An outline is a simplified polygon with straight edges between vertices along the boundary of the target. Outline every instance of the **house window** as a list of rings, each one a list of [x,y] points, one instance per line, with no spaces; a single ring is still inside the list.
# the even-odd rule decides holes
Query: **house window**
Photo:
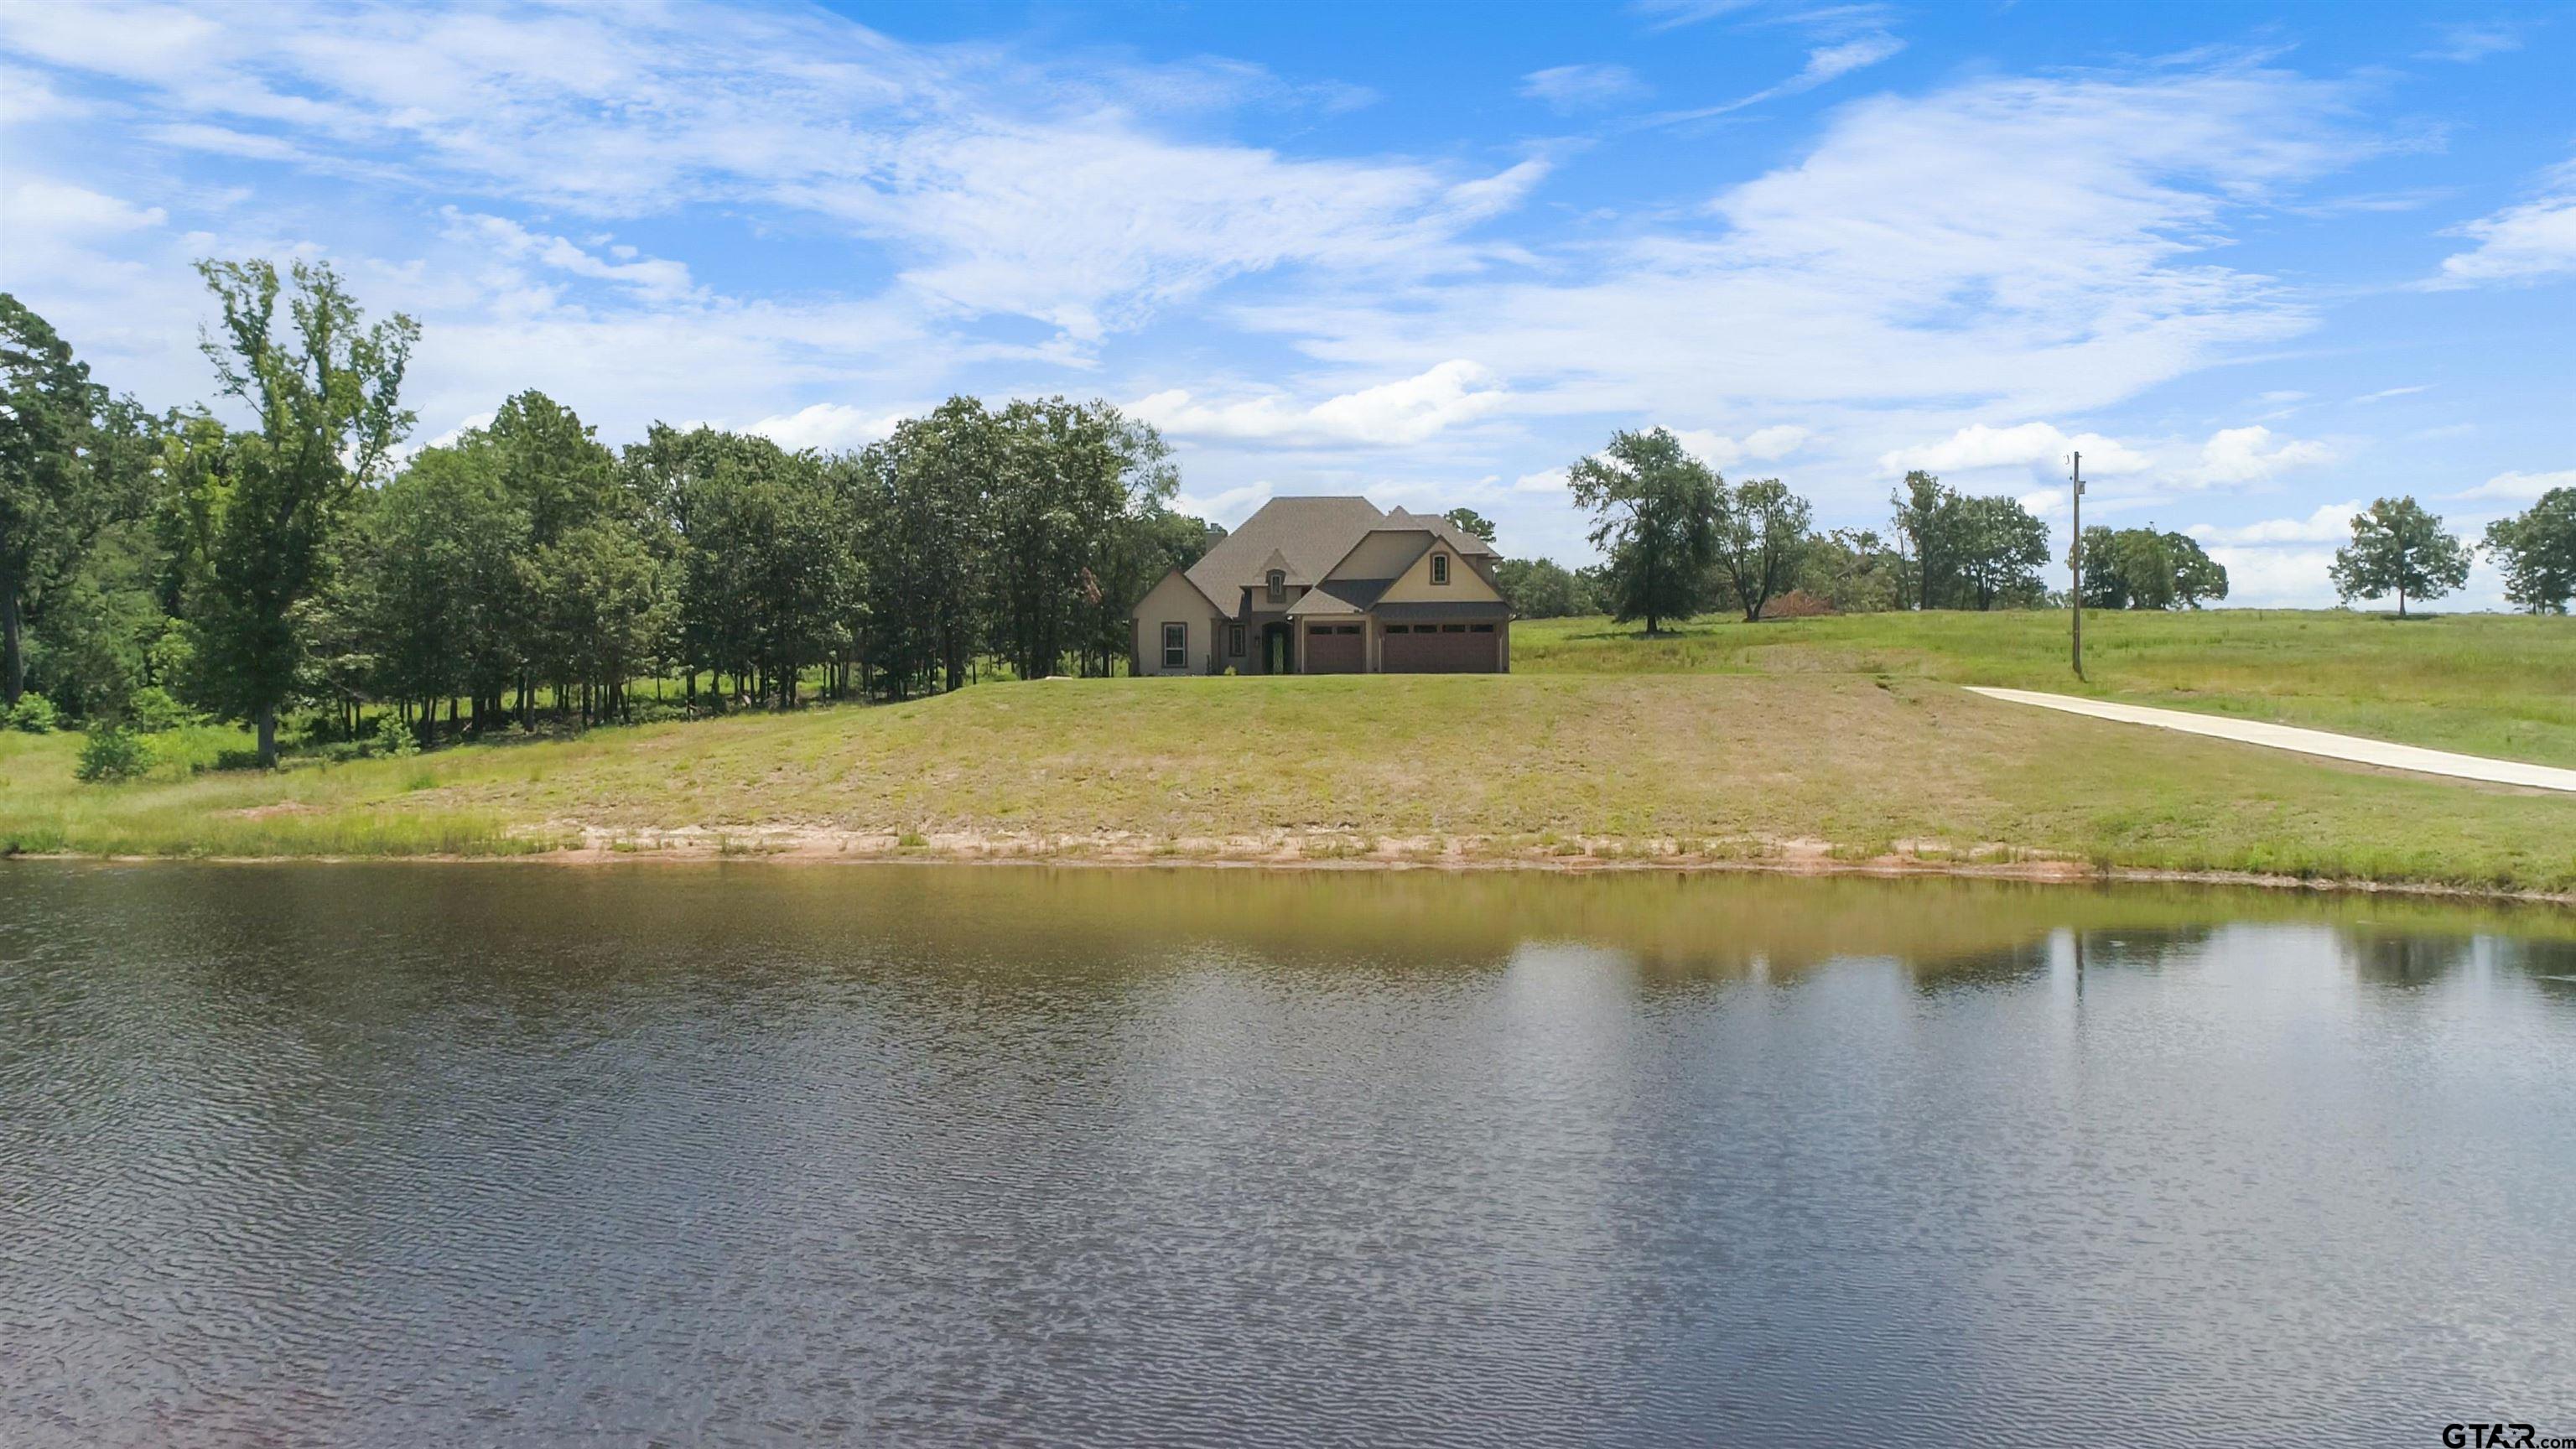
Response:
[[[1267,572],[1266,580],[1268,602],[1277,603],[1284,599],[1285,591],[1285,571],[1274,569]]]
[[[1356,625],[1335,626],[1333,633],[1341,635],[1356,635],[1360,633],[1360,627]]]
[[[1391,624],[1384,627],[1387,634],[1405,634],[1409,632],[1410,626],[1399,624]]]
[[[1471,626],[1470,632],[1476,633],[1489,634],[1494,631],[1494,626],[1487,624]]]
[[[1450,560],[1448,555],[1436,552],[1431,559],[1431,582],[1435,585],[1446,586],[1450,581]]]
[[[1245,653],[1245,628],[1239,624],[1228,625],[1228,653],[1230,657],[1242,658]]]
[[[1446,624],[1441,626],[1441,632],[1450,633],[1465,632],[1466,625],[1458,624]]]
[[[1186,623],[1167,623],[1162,626],[1162,644],[1163,666],[1166,670],[1186,670],[1188,666],[1187,627]]]

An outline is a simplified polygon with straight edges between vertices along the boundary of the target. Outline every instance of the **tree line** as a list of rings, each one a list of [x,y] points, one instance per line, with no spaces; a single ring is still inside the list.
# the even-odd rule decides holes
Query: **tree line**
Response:
[[[2045,524],[2012,498],[1962,495],[1929,472],[1910,471],[1891,495],[1888,529],[1811,529],[1811,505],[1772,478],[1730,485],[1665,429],[1617,433],[1603,450],[1568,469],[1575,501],[1595,517],[1590,539],[1605,561],[1571,571],[1546,558],[1504,561],[1496,571],[1502,590],[1523,618],[1603,614],[1649,627],[1714,611],[1738,611],[1748,622],[1779,613],[2018,608],[2063,605],[2066,596],[2047,587],[2048,535]],[[2440,597],[2464,585],[2474,549],[2410,497],[2378,500],[2352,520],[2352,541],[2337,553],[2328,578],[2344,601],[2395,596],[2401,617],[2410,602]],[[2151,526],[2116,529],[2086,527],[2064,563],[2082,560],[2082,602],[2087,608],[2118,610],[2196,609],[2228,598],[2228,573],[2193,537]],[[2489,524],[2479,545],[2503,573],[2505,598],[2529,612],[2564,614],[2576,597],[2576,487],[2548,490],[2527,512]],[[1460,509],[1452,522],[1483,521]]]
[[[2041,576],[2048,559],[2047,526],[2013,498],[1961,494],[1929,472],[1911,471],[1891,496],[1889,528],[1814,529],[1811,504],[1773,477],[1730,484],[1664,428],[1617,433],[1602,451],[1572,464],[1568,476],[1575,502],[1595,517],[1590,539],[1605,561],[1595,568],[1571,572],[1545,559],[1502,566],[1504,589],[1525,616],[1597,612],[1659,630],[1664,623],[1716,611],[1736,611],[1749,622],[1783,610],[1794,613],[2034,607],[2057,601]],[[2086,602],[2097,607],[2153,609],[2195,607],[2227,597],[2226,573],[2194,540],[2180,533],[2086,529]]]
[[[202,263],[222,320],[203,341],[219,390],[255,421],[235,428],[201,404],[156,414],[106,391],[42,317],[0,293],[0,609],[8,706],[31,694],[72,715],[153,724],[195,711],[252,724],[262,764],[275,763],[281,717],[303,710],[317,732],[356,736],[374,705],[419,738],[632,716],[635,680],[672,681],[684,710],[797,704],[804,692],[894,698],[959,686],[981,672],[1109,674],[1127,660],[1129,607],[1165,570],[1193,563],[1222,531],[1171,509],[1178,476],[1157,433],[1101,401],[953,399],[868,448],[833,455],[785,449],[761,435],[654,424],[643,441],[612,449],[571,409],[535,390],[505,399],[489,423],[401,456],[414,416],[400,401],[418,325],[399,315],[370,323],[329,266]]]

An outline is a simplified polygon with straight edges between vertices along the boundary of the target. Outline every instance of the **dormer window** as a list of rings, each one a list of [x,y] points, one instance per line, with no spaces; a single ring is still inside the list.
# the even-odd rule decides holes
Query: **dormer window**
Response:
[[[1267,597],[1270,602],[1275,603],[1281,602],[1285,595],[1285,575],[1283,570],[1273,569],[1268,571],[1266,578]]]
[[[1444,586],[1450,583],[1450,558],[1444,553],[1435,553],[1431,559],[1431,582],[1435,585]]]

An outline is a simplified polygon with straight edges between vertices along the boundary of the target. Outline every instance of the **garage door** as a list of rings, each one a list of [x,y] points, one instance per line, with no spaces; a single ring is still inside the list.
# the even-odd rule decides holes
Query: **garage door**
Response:
[[[1493,624],[1389,624],[1382,642],[1382,662],[1385,672],[1494,672],[1497,667],[1497,638]]]
[[[1310,625],[1307,630],[1303,672],[1311,674],[1362,672],[1365,667],[1365,637],[1359,624],[1343,625]]]

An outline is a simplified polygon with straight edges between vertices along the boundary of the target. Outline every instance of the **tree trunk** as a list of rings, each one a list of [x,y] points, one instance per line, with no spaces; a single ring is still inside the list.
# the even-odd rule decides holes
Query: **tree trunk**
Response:
[[[2403,620],[2406,616],[2406,591],[2402,583],[2397,586],[2398,617]]]
[[[0,671],[0,704],[14,706],[24,690],[24,659],[22,647],[22,624],[16,580],[0,578],[0,642],[0,649],[5,649],[5,671]]]
[[[276,733],[277,729],[277,706],[271,702],[260,706],[255,714],[257,762],[262,769],[274,769],[277,763]]]

